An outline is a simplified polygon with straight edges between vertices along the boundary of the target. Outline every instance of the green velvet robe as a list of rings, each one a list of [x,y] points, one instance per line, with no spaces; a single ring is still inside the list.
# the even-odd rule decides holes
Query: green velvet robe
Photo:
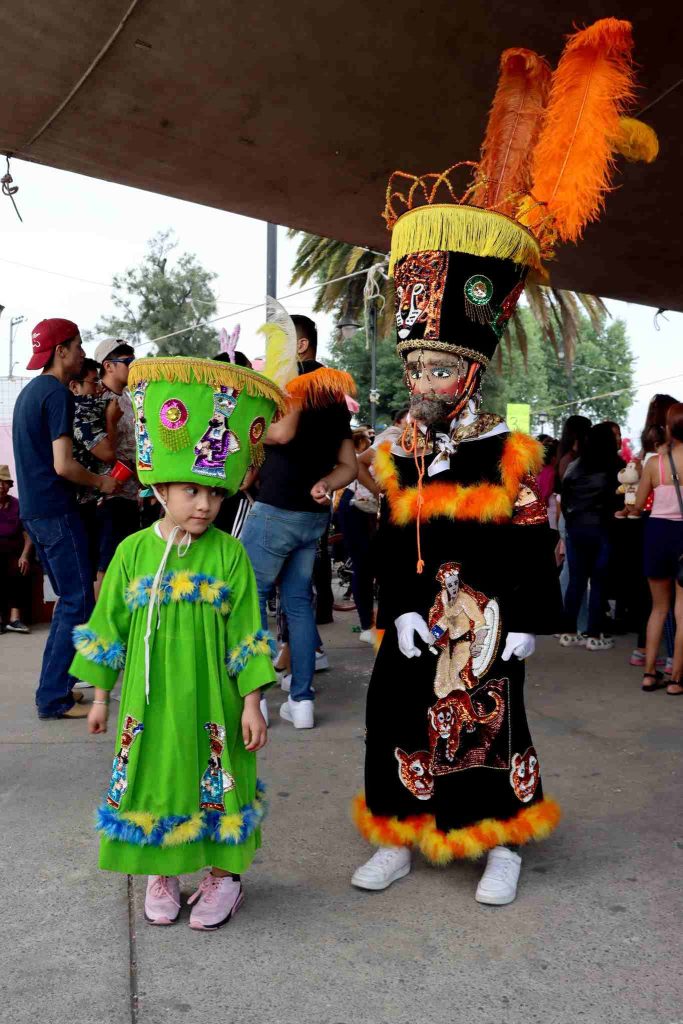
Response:
[[[123,667],[124,673],[111,782],[96,823],[101,833],[100,868],[124,873],[178,875],[211,865],[236,873],[246,870],[260,844],[260,825],[264,812],[263,789],[256,776],[256,755],[245,750],[241,728],[244,696],[276,679],[271,660],[272,640],[262,629],[254,573],[241,543],[212,527],[181,558],[173,546],[160,587],[161,605],[154,608],[150,644],[149,703],[145,694],[145,636],[152,582],[162,559],[166,543],[153,527],[127,538],[119,547],[105,577],[97,605],[89,622],[73,633],[77,652],[70,670],[74,676],[111,691]]]

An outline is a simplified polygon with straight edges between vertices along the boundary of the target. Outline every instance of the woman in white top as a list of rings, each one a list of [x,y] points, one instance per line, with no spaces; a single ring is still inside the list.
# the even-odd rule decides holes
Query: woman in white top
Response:
[[[646,655],[642,689],[651,692],[666,685],[669,695],[683,695],[683,587],[679,584],[680,560],[683,555],[683,528],[682,499],[675,484],[674,473],[679,480],[683,477],[683,403],[674,403],[667,412],[667,445],[644,464],[636,498],[636,510],[642,512],[650,492],[654,490],[654,499],[650,516],[645,526],[644,555],[644,572],[647,577],[652,597],[652,609],[648,622],[646,638]],[[662,676],[656,669],[656,659],[661,641],[664,625],[673,598],[676,632],[671,679],[667,685]]]

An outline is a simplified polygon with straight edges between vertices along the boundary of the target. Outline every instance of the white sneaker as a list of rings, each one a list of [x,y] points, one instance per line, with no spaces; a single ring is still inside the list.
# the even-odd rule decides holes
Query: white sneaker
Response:
[[[314,704],[312,700],[307,700],[295,702],[288,699],[280,708],[280,717],[294,725],[295,729],[309,729],[314,727]]]
[[[587,644],[587,637],[582,633],[578,632],[574,634],[573,633],[565,633],[559,636],[559,645],[564,647],[579,646],[585,647]]]
[[[614,647],[614,639],[601,633],[599,637],[587,637],[585,645],[587,651],[595,651],[611,649]]]
[[[489,905],[505,905],[515,901],[522,860],[521,856],[503,846],[497,846],[489,852],[486,868],[478,885],[475,896],[476,901]]]
[[[358,635],[359,640],[370,645],[374,645],[375,641],[375,633],[373,628],[367,630],[361,631]]]
[[[315,673],[329,669],[329,660],[327,654],[324,649],[316,650],[315,657]]]
[[[261,697],[260,702],[260,710],[265,721],[267,726],[270,724],[269,719],[269,714],[267,702],[265,697]]]
[[[352,885],[362,889],[378,891],[386,888],[394,882],[407,875],[411,868],[411,852],[409,847],[391,847],[380,847],[369,860],[356,870],[352,877]]]
[[[286,674],[280,674],[280,686],[283,692],[289,693],[291,689],[292,673]],[[311,686],[312,692],[315,692],[315,687]]]

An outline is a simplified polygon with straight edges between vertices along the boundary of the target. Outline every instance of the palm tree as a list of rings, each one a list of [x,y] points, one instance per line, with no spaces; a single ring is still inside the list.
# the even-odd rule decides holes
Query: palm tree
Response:
[[[363,274],[349,278],[345,275],[369,269],[376,264],[387,265],[387,255],[378,252],[291,229],[289,237],[301,236],[292,272],[292,283],[304,285],[317,281],[321,283],[314,309],[323,312],[334,312],[341,319],[356,319],[361,317],[364,307],[364,290],[366,278]],[[527,279],[525,297],[532,314],[540,325],[545,340],[551,344],[558,358],[562,357],[566,369],[571,368],[582,313],[586,313],[597,330],[609,313],[601,298],[589,294],[562,290],[542,285],[536,279]],[[378,320],[379,338],[389,337],[394,325],[393,306],[393,282],[385,275],[381,277],[381,296],[384,301]],[[509,353],[513,341],[518,345],[526,361],[527,337],[519,310],[512,317],[504,338]],[[503,351],[502,346],[498,350],[498,365],[502,367]]]

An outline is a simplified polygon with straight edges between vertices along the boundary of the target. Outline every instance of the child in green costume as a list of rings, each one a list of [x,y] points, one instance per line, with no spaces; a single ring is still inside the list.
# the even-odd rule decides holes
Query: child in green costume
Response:
[[[254,574],[242,544],[212,526],[224,495],[235,492],[251,467],[259,464],[261,439],[282,399],[280,391],[262,376],[244,368],[202,360],[148,359],[135,362],[129,380],[136,416],[138,476],[153,487],[167,514],[159,523],[126,539],[116,551],[91,620],[73,633],[77,652],[70,671],[95,686],[95,699],[88,719],[91,733],[107,730],[109,693],[124,668],[115,757],[106,799],[98,811],[101,869],[149,875],[144,914],[152,924],[174,924],[181,908],[178,875],[212,865],[194,896],[190,927],[212,930],[229,921],[242,903],[241,873],[248,868],[260,843],[260,825],[264,814],[263,787],[257,778],[255,753],[266,743],[267,728],[259,707],[260,690],[274,681],[271,637],[262,630]]]

